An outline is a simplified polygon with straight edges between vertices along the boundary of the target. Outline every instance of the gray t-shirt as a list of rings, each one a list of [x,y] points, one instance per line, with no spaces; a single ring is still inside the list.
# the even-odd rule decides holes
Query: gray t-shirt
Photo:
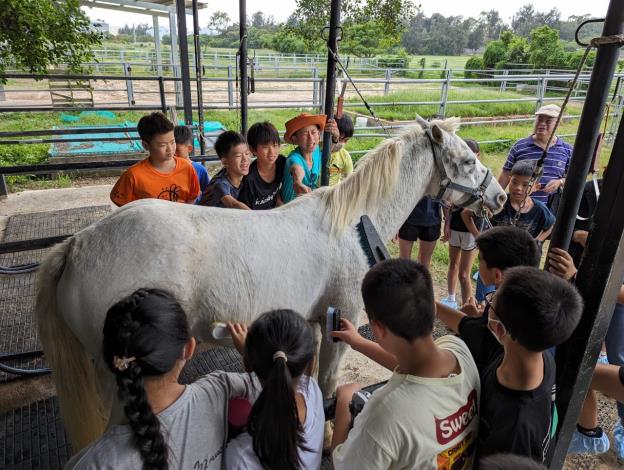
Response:
[[[196,470],[220,469],[224,467],[223,458],[227,435],[227,416],[228,400],[232,397],[242,397],[252,401],[260,391],[260,384],[248,374],[214,372],[187,386],[181,396],[170,406],[158,414],[169,451],[169,468]],[[114,425],[97,441],[73,457],[67,464],[65,469],[96,469],[100,470],[139,469],[143,467],[142,458],[133,441],[133,434],[129,425]]]

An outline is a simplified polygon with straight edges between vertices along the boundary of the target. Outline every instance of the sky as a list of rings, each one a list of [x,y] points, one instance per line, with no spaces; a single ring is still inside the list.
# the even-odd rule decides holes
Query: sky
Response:
[[[434,13],[439,13],[446,16],[453,15],[471,16],[476,17],[483,10],[497,9],[505,21],[509,23],[512,15],[522,6],[531,2],[527,0],[480,0],[471,2],[464,0],[414,0],[414,4],[420,4],[424,13],[428,16]],[[604,17],[608,6],[609,0],[541,0],[533,3],[538,11],[547,11],[554,7],[560,10],[563,18],[573,15],[579,15],[587,13],[599,17]],[[267,15],[271,15],[279,22],[285,21],[290,14],[295,10],[296,0],[247,0],[247,10],[249,15],[257,11],[262,11]],[[84,7],[89,17],[93,19],[102,19],[111,25],[113,32],[119,27],[127,24],[152,23],[151,18],[145,15],[133,14],[93,8]],[[238,17],[238,1],[220,2],[209,0],[206,8],[200,12],[200,27],[207,27],[210,15],[215,11],[225,11],[233,19]],[[167,20],[161,19],[161,24],[167,24]]]

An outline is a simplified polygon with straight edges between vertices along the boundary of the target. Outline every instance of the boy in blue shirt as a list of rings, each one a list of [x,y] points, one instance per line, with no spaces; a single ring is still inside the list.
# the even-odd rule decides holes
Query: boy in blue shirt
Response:
[[[215,150],[223,165],[223,169],[214,177],[201,197],[200,205],[229,208],[250,209],[245,204],[237,200],[242,186],[243,177],[249,173],[251,154],[246,140],[240,133],[233,131],[226,131],[219,135],[215,143]]]
[[[191,152],[193,151],[193,137],[191,129],[189,127],[179,125],[174,127],[174,135],[176,147],[176,151],[175,152],[176,156],[190,161],[197,175],[202,195],[211,180],[206,169],[202,163],[191,161],[189,157]],[[200,199],[201,195],[199,196],[196,202]]]

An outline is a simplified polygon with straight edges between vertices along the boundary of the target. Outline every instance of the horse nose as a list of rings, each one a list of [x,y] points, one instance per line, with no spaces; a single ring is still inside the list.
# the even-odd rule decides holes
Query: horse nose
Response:
[[[506,201],[507,197],[505,193],[500,193],[497,198],[498,202],[500,206],[504,205],[504,204]]]

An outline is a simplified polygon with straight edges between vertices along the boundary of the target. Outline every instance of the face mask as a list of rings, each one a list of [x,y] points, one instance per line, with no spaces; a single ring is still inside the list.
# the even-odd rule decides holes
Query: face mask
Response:
[[[494,322],[499,323],[501,322],[498,320],[494,320],[490,318],[488,321],[488,329],[490,332],[495,338],[498,343],[502,345],[502,337],[500,338],[498,337],[493,328],[490,327],[490,322]]]

